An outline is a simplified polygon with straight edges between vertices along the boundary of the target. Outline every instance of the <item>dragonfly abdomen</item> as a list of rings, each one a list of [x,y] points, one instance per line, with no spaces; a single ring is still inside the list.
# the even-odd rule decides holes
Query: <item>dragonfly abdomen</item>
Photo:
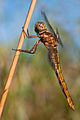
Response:
[[[72,101],[71,97],[68,91],[67,86],[64,79],[62,74],[61,71],[59,61],[59,55],[56,48],[50,48],[49,53],[49,59],[54,70],[58,79],[59,83],[64,94],[70,107],[70,109],[71,107],[73,111],[74,109],[74,105]]]
[[[72,108],[74,111],[74,106],[70,95],[68,91],[66,83],[64,79],[63,78],[61,71],[60,72],[57,70],[56,69],[56,73],[59,83],[64,94],[71,109]]]

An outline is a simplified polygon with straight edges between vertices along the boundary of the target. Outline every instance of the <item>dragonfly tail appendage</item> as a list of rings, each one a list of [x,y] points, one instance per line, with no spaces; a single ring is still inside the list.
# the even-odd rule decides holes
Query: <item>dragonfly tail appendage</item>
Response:
[[[58,79],[60,85],[63,92],[66,97],[67,101],[69,105],[72,110],[75,110],[74,105],[72,101],[71,97],[68,91],[67,86],[61,72],[59,61],[59,56],[57,52],[56,53],[55,55],[55,50],[52,51],[51,49],[49,52],[49,59],[54,70]]]

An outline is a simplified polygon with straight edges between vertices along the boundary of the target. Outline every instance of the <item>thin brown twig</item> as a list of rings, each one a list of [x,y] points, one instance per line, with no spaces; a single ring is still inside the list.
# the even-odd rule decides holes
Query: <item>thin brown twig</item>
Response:
[[[15,55],[13,59],[11,67],[9,73],[8,77],[4,90],[0,104],[0,119],[1,117],[4,106],[7,96],[11,83],[15,70],[16,66],[20,53],[20,51],[16,51],[15,54]],[[36,1],[37,0],[32,0],[28,13],[24,24],[24,31],[27,32],[28,26],[32,15],[32,11],[33,12]],[[17,49],[21,49],[22,47],[25,36],[24,32],[22,31],[18,44]]]

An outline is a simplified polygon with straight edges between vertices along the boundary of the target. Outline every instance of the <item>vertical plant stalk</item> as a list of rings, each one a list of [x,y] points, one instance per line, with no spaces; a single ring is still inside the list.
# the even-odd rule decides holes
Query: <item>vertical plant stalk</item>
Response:
[[[1,117],[4,106],[7,96],[11,83],[15,70],[18,60],[20,53],[20,51],[16,51],[13,59],[11,67],[9,73],[8,77],[4,90],[1,100],[0,105],[0,119]],[[36,1],[37,0],[32,0],[28,13],[24,24],[24,31],[27,32],[28,26],[33,12]],[[25,36],[24,32],[22,31],[18,44],[17,49],[21,49],[22,47]]]

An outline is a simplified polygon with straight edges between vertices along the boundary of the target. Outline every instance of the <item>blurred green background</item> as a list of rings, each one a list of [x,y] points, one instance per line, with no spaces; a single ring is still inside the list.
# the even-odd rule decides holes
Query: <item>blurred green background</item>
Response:
[[[35,55],[31,55],[23,53],[21,53],[15,72],[11,86],[8,95],[4,108],[2,116],[2,120],[79,120],[80,118],[80,0],[62,0],[64,1],[58,0],[53,0],[49,1],[43,0],[38,0],[35,7],[29,26],[29,30],[30,34],[35,34],[34,30],[34,26],[37,21],[41,21],[45,22],[45,21],[41,14],[41,10],[45,11],[50,23],[53,26],[54,30],[57,26],[64,46],[64,48],[59,48],[60,59],[60,63],[62,71],[68,87],[68,89],[72,97],[75,107],[75,111],[72,111],[69,107],[67,103],[66,99],[63,93],[62,92],[55,74],[52,68],[49,63],[48,56],[48,52],[46,48],[44,47],[42,43],[40,43],[39,47]],[[5,0],[1,0],[0,3],[0,100],[6,83],[9,71],[12,61],[14,55],[14,51],[12,51],[12,48],[16,48],[17,46],[21,31],[31,2],[31,0],[21,1],[23,0],[16,0],[12,1],[8,0],[4,1]],[[32,47],[38,39],[28,39],[26,38],[24,42],[23,49],[28,49],[32,48]]]

